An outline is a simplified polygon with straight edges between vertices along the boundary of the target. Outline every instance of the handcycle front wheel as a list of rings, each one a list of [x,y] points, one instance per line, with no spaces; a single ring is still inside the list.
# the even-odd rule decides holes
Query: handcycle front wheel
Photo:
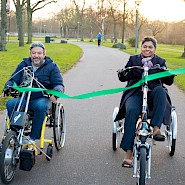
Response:
[[[17,135],[15,131],[12,131],[8,132],[3,142],[1,151],[0,160],[0,173],[1,179],[4,184],[6,184],[10,183],[13,179],[15,175],[17,165],[18,161],[16,158],[16,144],[18,144],[17,137]]]
[[[146,179],[146,148],[145,147],[141,147],[140,150],[140,172],[139,181],[139,185],[145,185]]]
[[[53,126],[54,140],[55,146],[57,150],[59,150],[64,146],[66,134],[66,124],[65,117],[64,108],[62,104],[58,104],[56,107],[55,114],[54,124]]]

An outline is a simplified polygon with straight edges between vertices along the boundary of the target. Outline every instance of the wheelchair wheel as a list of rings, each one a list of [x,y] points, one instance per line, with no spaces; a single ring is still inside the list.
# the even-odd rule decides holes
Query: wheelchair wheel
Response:
[[[141,147],[140,150],[140,174],[139,181],[139,185],[145,185],[146,177],[146,148],[145,147]]]
[[[17,153],[17,150],[16,145],[18,145],[17,136],[16,132],[12,131],[8,132],[3,142],[1,151],[0,162],[0,173],[1,179],[4,184],[6,184],[10,183],[13,179],[14,178],[17,165],[18,161],[16,157]]]
[[[54,137],[54,141],[56,149],[59,150],[64,146],[66,133],[66,123],[65,118],[64,109],[62,104],[58,104],[56,107],[54,123],[53,127]]]
[[[117,149],[117,144],[118,146],[117,142],[118,144],[118,121],[114,122],[115,119],[117,114],[118,114],[119,108],[117,107],[115,107],[113,112],[112,121],[112,147],[114,151]]]
[[[167,126],[166,127],[167,138],[169,151],[169,155],[172,156],[174,155],[175,151],[176,142],[177,132],[177,116],[174,108],[172,109],[171,118],[172,116],[171,124]]]

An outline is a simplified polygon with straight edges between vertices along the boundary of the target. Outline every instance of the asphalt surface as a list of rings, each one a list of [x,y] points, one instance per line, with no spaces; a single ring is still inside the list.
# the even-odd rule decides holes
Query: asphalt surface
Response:
[[[135,184],[136,180],[133,176],[133,169],[125,169],[121,167],[123,156],[123,152],[119,147],[116,152],[112,150],[112,115],[114,107],[119,106],[121,93],[105,96],[89,99],[79,100],[63,99],[62,102],[64,106],[67,124],[67,132],[65,146],[59,152],[54,148],[53,158],[49,163],[43,155],[36,157],[36,163],[30,172],[21,171],[18,167],[12,185],[131,185]],[[116,49],[93,45],[78,42],[74,42],[83,49],[83,56],[75,66],[63,75],[66,89],[65,94],[74,95],[100,90],[125,86],[125,83],[119,82],[116,71],[124,66],[128,59],[129,55]],[[152,157],[151,178],[147,184],[152,185],[176,185],[185,184],[185,125],[185,94],[173,85],[169,89],[170,95],[178,116],[178,136],[176,146],[176,151],[174,156],[170,157],[168,153],[167,142],[158,143],[152,147]],[[4,114],[4,110],[0,114],[1,125],[0,126],[0,135],[2,135]],[[47,129],[47,138],[51,137],[53,134],[51,129]],[[120,135],[119,141],[122,139]]]

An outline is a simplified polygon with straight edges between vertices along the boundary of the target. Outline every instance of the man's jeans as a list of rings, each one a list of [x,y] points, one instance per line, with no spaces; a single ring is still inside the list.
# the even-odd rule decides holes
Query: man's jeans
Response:
[[[34,140],[36,139],[40,139],[41,132],[42,128],[42,124],[46,115],[46,111],[51,108],[52,103],[51,102],[49,99],[50,98],[42,97],[44,98],[35,99],[30,101],[28,109],[33,110],[34,114],[32,122],[32,129],[30,134],[30,138]],[[8,100],[6,104],[7,109],[9,118],[11,119],[12,113],[17,110],[19,102],[20,102],[20,98],[13,98],[15,99]],[[22,103],[22,107],[21,111],[24,112],[24,109],[26,104],[26,100]]]

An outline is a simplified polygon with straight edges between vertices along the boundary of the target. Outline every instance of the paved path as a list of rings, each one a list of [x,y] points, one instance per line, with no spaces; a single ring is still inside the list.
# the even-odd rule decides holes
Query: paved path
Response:
[[[35,165],[30,172],[26,172],[18,170],[12,185],[100,185],[134,185],[136,180],[132,177],[133,173],[133,169],[123,169],[121,166],[123,156],[123,152],[120,148],[114,153],[112,149],[112,114],[114,107],[119,105],[121,93],[113,95],[98,97],[92,99],[76,100],[71,100],[67,99],[63,100],[67,122],[67,133],[66,142],[64,148],[58,152],[54,149],[53,159],[49,162],[42,156],[37,156]],[[84,53],[82,58],[73,68],[64,74],[64,80],[66,88],[66,93],[70,95],[76,95],[82,93],[111,88],[121,87],[125,85],[117,79],[116,71],[124,66],[128,59],[129,55],[116,49],[104,47],[99,48],[95,45],[76,42],[82,48]],[[176,86],[170,86],[169,92],[177,111],[178,117],[178,136],[176,152],[173,158],[169,157],[166,143],[159,143],[153,147],[152,154],[152,166],[151,175],[152,177],[147,184],[154,185],[158,184],[163,185],[172,185],[185,184],[185,143],[185,130],[184,126],[185,114],[185,98],[184,93],[179,90]],[[48,137],[52,135],[52,130],[48,130]],[[0,118],[2,121],[3,117],[1,112]],[[0,131],[2,135],[2,127]]]

